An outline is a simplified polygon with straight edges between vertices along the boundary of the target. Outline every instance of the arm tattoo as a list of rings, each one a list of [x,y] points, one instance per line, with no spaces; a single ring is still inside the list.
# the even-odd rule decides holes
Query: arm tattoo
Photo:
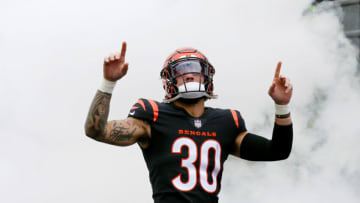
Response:
[[[132,121],[113,121],[113,127],[109,135],[111,140],[116,142],[117,141],[128,141],[132,138],[134,134],[137,129]]]
[[[104,93],[100,91],[97,91],[90,108],[86,121],[85,126],[86,134],[90,137],[94,138],[95,139],[100,136],[107,132],[106,131],[106,125],[109,112],[109,108],[110,104],[111,94]]]

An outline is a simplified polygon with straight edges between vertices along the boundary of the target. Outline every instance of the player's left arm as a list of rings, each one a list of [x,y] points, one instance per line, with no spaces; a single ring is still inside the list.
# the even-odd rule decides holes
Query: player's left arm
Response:
[[[235,140],[235,148],[232,154],[243,159],[254,161],[269,161],[282,160],[288,158],[291,151],[293,139],[293,134],[292,121],[288,107],[292,94],[293,87],[288,78],[284,76],[280,76],[281,62],[279,62],[277,66],[273,82],[269,89],[269,94],[275,102],[276,108],[276,114],[274,127],[271,140],[265,138],[248,132],[246,131],[239,134]]]

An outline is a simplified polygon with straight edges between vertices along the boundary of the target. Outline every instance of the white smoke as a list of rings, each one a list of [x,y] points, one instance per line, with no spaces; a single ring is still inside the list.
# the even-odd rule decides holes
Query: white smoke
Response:
[[[126,116],[129,108],[139,97],[152,98],[160,101],[164,95],[158,73],[167,55],[178,47],[193,46],[205,53],[216,68],[215,91],[219,96],[219,100],[209,101],[207,105],[241,110],[249,131],[267,137],[271,136],[274,109],[273,103],[267,94],[278,60],[283,62],[282,73],[289,76],[294,86],[294,93],[291,105],[295,133],[293,151],[289,159],[282,162],[261,163],[229,158],[224,169],[220,202],[359,202],[360,182],[360,152],[358,148],[360,129],[357,120],[360,110],[359,79],[356,75],[356,57],[358,52],[345,37],[339,19],[342,13],[337,9],[326,9],[303,15],[310,2],[309,0],[293,1],[278,0],[274,1],[212,1],[169,0],[149,1],[142,0],[102,1],[18,1],[0,2],[0,37],[1,93],[0,136],[2,140],[0,147],[0,202],[151,202],[151,189],[145,164],[137,146],[123,148],[97,143],[85,137],[83,127],[88,108],[101,79],[103,57],[110,52],[119,51],[123,39],[128,42],[127,60],[130,64],[128,75],[118,83],[113,96],[110,119],[121,119]]]

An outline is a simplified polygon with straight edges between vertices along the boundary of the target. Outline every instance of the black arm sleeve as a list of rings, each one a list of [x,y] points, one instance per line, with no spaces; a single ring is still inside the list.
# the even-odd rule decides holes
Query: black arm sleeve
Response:
[[[241,144],[240,149],[240,157],[247,160],[254,161],[273,161],[287,159],[289,156],[291,151],[293,139],[293,129],[292,125],[282,126],[275,123],[273,131],[272,140],[267,139],[251,133],[246,134]]]

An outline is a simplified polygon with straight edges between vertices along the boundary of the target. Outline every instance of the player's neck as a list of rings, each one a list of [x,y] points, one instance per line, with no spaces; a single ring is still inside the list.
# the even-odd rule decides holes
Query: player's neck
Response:
[[[194,103],[185,103],[178,100],[174,102],[175,105],[182,108],[189,114],[194,117],[199,117],[204,113],[205,105],[205,99],[201,98],[198,102]]]

